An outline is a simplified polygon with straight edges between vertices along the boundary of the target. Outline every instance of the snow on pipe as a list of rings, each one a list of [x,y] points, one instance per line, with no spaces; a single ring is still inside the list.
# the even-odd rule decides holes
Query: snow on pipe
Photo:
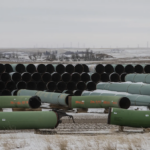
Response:
[[[7,82],[5,85],[6,89],[8,89],[10,91],[14,90],[15,88],[16,90],[16,86],[15,82],[11,81]]]
[[[46,83],[48,83],[51,79],[51,74],[47,72],[45,72],[45,73],[41,75],[42,81]]]
[[[55,70],[52,64],[47,64],[46,67],[46,71],[51,74],[51,72],[52,74]]]
[[[135,72],[138,73],[143,73],[144,71],[144,69],[142,65],[137,64],[136,66],[135,64]]]
[[[10,73],[9,73],[12,81],[17,82],[21,80],[21,74],[16,72],[12,72]]]
[[[120,80],[123,82],[125,82],[125,78],[127,74],[128,73],[122,73],[120,76]]]
[[[130,73],[134,73],[134,66],[130,64],[126,64],[124,65],[123,65],[125,69],[125,71],[127,74]]]
[[[46,66],[43,64],[39,64],[37,65],[36,63],[35,67],[36,65],[36,69],[38,73],[42,74],[46,72]]]
[[[59,73],[60,74],[64,73],[66,69],[64,65],[62,64],[53,64],[53,66],[55,70],[55,72]]]
[[[14,72],[22,73],[25,72],[25,66],[22,64],[11,64],[12,67]]]
[[[66,67],[66,72],[67,72],[71,74],[75,71],[75,67],[71,64],[67,64],[65,65]]]
[[[46,86],[47,90],[52,92],[53,91],[56,89],[56,83],[52,81],[51,81],[47,83]]]
[[[1,91],[0,94],[2,96],[6,96],[11,95],[11,92],[9,90],[5,89]]]
[[[22,81],[20,81],[16,84],[16,88],[19,89],[26,89],[27,87],[27,86],[26,82]]]
[[[68,90],[65,90],[61,93],[67,93],[65,94],[73,95],[73,92]]]
[[[51,75],[51,80],[54,82],[59,82],[61,79],[61,75],[59,73],[55,72],[54,71]]]
[[[81,95],[83,91],[78,90],[74,90],[73,93],[74,96],[81,96]]]
[[[69,82],[71,79],[71,75],[68,73],[66,72],[62,74],[61,77],[62,81],[65,82]]]
[[[113,73],[114,71],[114,67],[110,64],[106,64],[105,67],[105,72],[109,74]]]
[[[22,79],[24,82],[28,82],[31,81],[32,77],[31,79],[31,74],[27,72],[25,72],[21,74]]]
[[[5,83],[2,81],[0,81],[0,92],[2,89],[3,91],[5,87]]]
[[[150,73],[150,64],[146,64],[144,67],[144,72],[146,73]]]
[[[105,67],[101,64],[95,64],[91,65],[88,65],[89,68],[89,72],[91,72],[95,73],[96,72],[100,74],[104,72],[105,71]]]
[[[92,81],[96,83],[100,82],[101,78],[100,74],[98,73],[89,73],[91,80]]]
[[[12,91],[11,94],[13,96],[17,96],[18,89],[16,89]]]
[[[120,80],[119,74],[118,74],[114,72],[115,73],[111,73],[109,76],[110,81],[113,82],[119,82]]]
[[[72,75],[71,73],[72,81],[76,83],[80,81],[81,79],[80,74],[76,72],[75,71]]]
[[[96,84],[94,82],[90,81],[86,83],[87,87],[88,92],[89,91],[92,91],[96,89]]]
[[[75,72],[79,73],[79,74],[83,72],[84,70],[83,66],[81,65],[83,64],[77,64],[73,65],[75,66]]]
[[[84,64],[82,64],[83,68],[83,72],[87,72],[85,73],[89,72],[89,68],[88,65]]]
[[[41,76],[40,73],[36,72],[35,71],[32,75],[31,73],[31,77],[34,82],[39,82],[41,80]]]
[[[90,75],[88,73],[84,72],[80,74],[81,80],[82,81],[86,83],[86,82],[90,81]]]
[[[5,72],[5,66],[2,64],[0,64],[0,74],[4,72]]]
[[[27,82],[27,89],[30,90],[36,90],[36,86],[37,87],[35,82],[29,81],[31,82]]]
[[[38,90],[42,91],[46,89],[46,84],[43,82],[38,82],[37,85],[36,90]]]
[[[101,80],[102,82],[106,82],[111,81],[109,79],[109,75],[106,73],[102,73],[101,76]]]
[[[123,73],[125,69],[123,65],[119,64],[112,64],[112,66],[113,66],[116,73],[121,74]]]
[[[4,82],[8,82],[11,78],[9,74],[10,73],[5,73],[7,72],[3,73],[2,73],[0,78],[2,78],[0,79]]]
[[[4,65],[5,67],[5,72],[9,73],[14,71],[13,70],[13,69],[11,65],[10,64],[6,64]]]
[[[36,68],[34,64],[24,64],[26,72],[31,73],[31,74],[35,72],[36,72]]]
[[[57,90],[61,91],[61,92],[65,90],[66,88],[66,83],[62,81],[61,81],[59,82],[58,82],[56,86],[57,86]]]
[[[77,90],[78,90],[82,91],[86,89],[86,85],[85,82],[81,81],[76,84]]]
[[[76,85],[75,82],[71,82],[73,81],[67,83],[67,90],[72,91],[76,89]]]

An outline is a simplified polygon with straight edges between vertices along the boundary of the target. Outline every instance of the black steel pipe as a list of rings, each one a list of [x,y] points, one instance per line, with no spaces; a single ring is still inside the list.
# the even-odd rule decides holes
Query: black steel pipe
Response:
[[[7,96],[11,95],[11,92],[9,90],[5,89],[4,90],[0,92],[0,95],[3,96]]]
[[[76,83],[71,81],[72,82],[68,82],[67,85],[67,90],[72,91],[76,89]]]
[[[89,72],[89,68],[88,65],[84,64],[82,64],[83,68],[83,72],[87,72],[85,73]]]
[[[114,72],[115,73],[111,73],[109,76],[110,81],[113,82],[119,82],[120,80],[119,74],[118,74]]]
[[[25,66],[22,64],[12,64],[13,71],[16,72],[21,73],[25,72]]]
[[[83,72],[84,70],[83,66],[81,65],[83,64],[78,64],[74,65],[75,67],[75,72],[79,73],[79,74]]]
[[[144,68],[144,72],[146,73],[150,73],[150,64],[146,64]]]
[[[47,64],[46,67],[47,72],[51,73],[50,74],[54,72],[55,70],[53,65],[51,64]]]
[[[54,82],[59,82],[61,79],[61,77],[59,73],[55,72],[54,71],[51,75],[51,80]]]
[[[17,89],[26,89],[27,87],[27,86],[26,82],[22,81],[21,81],[17,83],[16,86]]]
[[[75,67],[71,64],[66,64],[66,72],[67,72],[71,74],[75,71]]]
[[[125,82],[125,75],[126,77],[127,73],[122,73],[120,76],[120,80],[123,82]]]
[[[82,91],[86,89],[86,85],[85,82],[81,81],[76,84],[77,90],[78,90]]]
[[[5,72],[5,66],[2,64],[0,64],[0,74],[4,72]]]
[[[34,82],[39,82],[41,80],[41,76],[40,73],[36,72],[32,74],[31,77]]]
[[[63,91],[67,88],[65,87],[67,87],[65,82],[61,81],[59,82],[58,82],[56,86],[57,86],[57,90],[62,92]]]
[[[73,90],[73,95],[76,96],[81,96],[81,95],[83,91],[75,90],[74,92]]]
[[[93,81],[90,81],[86,83],[87,89],[89,91],[97,90],[96,89],[96,83],[92,82]]]
[[[35,82],[29,81],[31,82],[27,82],[27,89],[30,90],[36,90],[36,86],[37,87]]]
[[[123,73],[125,69],[123,65],[119,64],[118,63],[115,67],[115,72],[119,74],[122,74]]]
[[[71,73],[72,81],[76,83],[80,81],[81,79],[80,74],[76,72],[75,71],[72,75]]]
[[[50,82],[51,80],[51,74],[47,72],[45,72],[45,73],[41,75],[42,81],[46,83]]]
[[[144,69],[142,65],[137,64],[136,66],[135,64],[135,72],[138,73],[143,73],[144,71]]]
[[[35,72],[36,72],[36,68],[34,64],[24,64],[26,72],[31,73],[31,74]]]
[[[38,64],[37,66],[36,64],[36,69],[38,73],[42,74],[46,72],[46,66],[43,64]]]
[[[10,64],[6,64],[4,65],[5,67],[5,72],[9,73],[14,71],[13,70],[13,69],[11,65]]]
[[[112,65],[110,64],[106,64],[105,67],[105,72],[109,74],[113,73],[114,71],[114,69]]]
[[[22,80],[26,82],[27,82],[31,81],[32,77],[31,79],[31,74],[27,72],[25,72],[21,74]]]
[[[71,79],[71,75],[68,73],[66,72],[62,74],[61,77],[62,81],[65,82],[69,82]]]
[[[134,66],[130,64],[126,64],[125,66],[124,64],[125,71],[127,74],[130,73],[134,73]]]
[[[11,94],[13,96],[17,96],[18,89],[16,89],[12,91]]]
[[[65,71],[65,66],[62,64],[53,64],[54,67],[56,72],[60,74],[64,73]]]
[[[109,75],[106,73],[102,73],[101,76],[101,81],[104,82],[108,82],[109,80]]]
[[[91,81],[92,81],[96,83],[100,82],[101,78],[100,74],[98,73],[92,73],[91,76]]]
[[[16,85],[15,82],[11,81],[7,82],[5,86],[7,90],[8,89],[10,91],[14,91],[12,90],[16,89]]]
[[[5,86],[5,83],[2,81],[0,81],[0,91],[4,90]]]
[[[88,73],[84,72],[82,73],[81,73],[80,77],[81,75],[81,81],[85,82],[85,83],[89,81],[90,81],[90,75]]]
[[[5,72],[1,74],[1,80],[4,82],[8,82],[11,78],[9,74],[10,73]]]
[[[46,84],[43,82],[38,82],[37,85],[36,90],[44,91],[46,88]]]
[[[10,73],[9,73],[12,81],[17,82],[21,80],[21,74],[17,72],[12,72]]]
[[[50,83],[49,81],[46,85],[47,90],[52,92],[52,91],[56,90],[56,83],[52,81]]]

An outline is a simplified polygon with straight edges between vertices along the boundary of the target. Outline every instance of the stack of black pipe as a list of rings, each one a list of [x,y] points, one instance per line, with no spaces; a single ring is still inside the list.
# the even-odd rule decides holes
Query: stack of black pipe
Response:
[[[126,74],[137,72],[135,73],[150,73],[150,65],[147,64],[143,65],[139,65],[123,64],[125,65],[117,64],[93,64],[91,65],[81,64],[35,64],[37,65],[31,64],[0,64],[0,95],[16,95],[17,91],[20,89],[24,89],[35,90],[55,92],[64,93],[68,93],[72,95],[81,95],[81,94],[83,90],[87,90],[92,91],[96,89],[96,84],[100,82],[110,82],[108,81],[117,82],[124,82],[124,81]]]

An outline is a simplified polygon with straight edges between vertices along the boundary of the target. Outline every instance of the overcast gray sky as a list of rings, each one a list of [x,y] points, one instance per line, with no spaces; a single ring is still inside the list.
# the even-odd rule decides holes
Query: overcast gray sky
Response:
[[[150,0],[0,0],[0,47],[68,47],[118,47],[133,47],[142,46],[146,47],[148,41],[150,47]]]

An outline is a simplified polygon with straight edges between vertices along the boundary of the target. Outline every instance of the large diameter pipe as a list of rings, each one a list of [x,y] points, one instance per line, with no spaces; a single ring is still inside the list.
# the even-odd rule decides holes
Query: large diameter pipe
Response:
[[[102,73],[101,76],[101,80],[102,82],[106,82],[110,81],[109,78],[109,74],[105,73]]]
[[[65,82],[69,82],[71,79],[71,75],[68,73],[66,72],[62,74],[61,77],[62,81]]]
[[[36,86],[36,90],[38,90],[42,91],[46,89],[46,84],[43,82],[38,82]]]
[[[86,82],[90,81],[90,75],[88,73],[84,72],[80,74],[81,80],[82,81],[86,83]]]
[[[120,76],[120,78],[121,82],[125,82],[125,78],[127,74],[128,73],[122,73]]]
[[[89,69],[89,73],[90,72],[96,73],[95,72],[100,74],[104,72],[105,71],[105,67],[101,64],[94,64],[92,65],[88,65]]]
[[[145,64],[144,67],[144,72],[146,73],[150,73],[150,64]]]
[[[72,81],[76,83],[80,81],[81,79],[80,74],[76,72],[74,72],[71,76]]]
[[[65,72],[65,66],[62,64],[52,64],[55,70],[55,72],[56,72],[60,74],[61,74]]]
[[[22,73],[25,72],[25,66],[22,64],[11,64],[12,67],[14,72]]]
[[[4,90],[5,86],[5,83],[2,81],[0,81],[0,91]]]
[[[72,91],[76,89],[76,83],[71,81],[72,82],[68,82],[67,85],[67,90],[68,90]]]
[[[96,89],[96,84],[94,82],[90,81],[86,83],[87,89],[88,91],[92,91]]]
[[[38,96],[41,100],[42,103],[48,103],[56,105],[61,105],[68,106],[68,98],[69,94],[55,93],[51,92],[47,92],[32,90],[19,90],[17,93],[18,96]]]
[[[123,65],[125,70],[124,70],[127,74],[130,73],[134,73],[135,71],[134,70],[134,66],[130,64],[125,64]]]
[[[88,73],[90,76],[91,82],[92,80],[95,84],[96,83],[100,82],[101,78],[100,74],[96,73]]]
[[[27,82],[31,81],[32,77],[31,79],[31,74],[27,72],[25,72],[21,74],[21,77],[24,82]]]
[[[16,86],[17,89],[26,89],[27,87],[27,86],[26,82],[22,81],[21,81],[17,83]]]
[[[5,89],[1,91],[0,94],[2,96],[7,96],[11,95],[11,92],[9,90]]]
[[[5,72],[9,73],[14,71],[13,70],[13,69],[11,65],[10,64],[6,64],[4,65],[5,67]]]
[[[12,97],[13,96],[16,96],[18,91],[18,89],[14,90],[11,92]]]
[[[110,64],[106,64],[105,67],[105,72],[109,74],[113,73],[115,71],[113,66]]]
[[[135,66],[135,72],[138,73],[143,73],[144,71],[144,69],[142,65],[138,64],[136,65]]]
[[[5,72],[5,66],[2,64],[0,64],[0,74],[4,72]]]
[[[109,76],[110,81],[113,82],[119,82],[120,80],[119,74],[114,72],[115,73],[111,73]]]
[[[55,72],[54,71],[51,75],[51,80],[54,82],[59,82],[61,79],[61,77],[59,73]]]
[[[83,82],[81,81],[76,84],[77,90],[78,90],[82,91],[86,89],[86,84]]]
[[[83,64],[76,64],[74,65],[75,67],[75,72],[79,73],[80,75],[84,70],[84,69],[82,65]]]
[[[45,73],[46,71],[46,66],[43,64],[39,64],[34,66],[36,66],[36,68],[37,72],[41,74]]]
[[[37,87],[35,82],[30,81],[32,82],[27,82],[27,89],[30,90],[36,90],[36,86]]]
[[[26,72],[27,72],[31,74],[35,72],[36,72],[36,68],[34,64],[24,64]]]
[[[52,74],[55,70],[52,64],[47,64],[46,67],[46,71],[51,74],[51,72]]]
[[[58,82],[56,86],[57,86],[57,90],[62,91],[64,91],[65,90],[67,86],[65,82],[61,81],[59,82]]]
[[[7,72],[3,73],[2,73],[0,78],[2,78],[0,79],[4,82],[8,82],[11,78],[9,74],[10,73],[5,73]]]
[[[41,78],[43,82],[48,83],[51,79],[51,74],[47,72],[45,72],[45,73],[41,75]]]
[[[32,109],[37,108],[39,108],[41,105],[41,101],[39,97],[37,96],[31,96],[33,97],[29,96],[1,96],[0,107],[1,108],[34,108]]]
[[[87,72],[89,72],[89,68],[88,65],[84,64],[82,64],[83,68],[83,72],[89,73]]]
[[[2,118],[2,123],[0,125],[0,130],[10,130],[27,129],[53,129],[57,127],[60,122],[60,118],[59,114],[53,111],[31,111],[28,111],[24,112],[0,112],[0,118]]]
[[[75,71],[75,67],[71,64],[67,64],[65,65],[66,69],[66,73],[67,72],[71,74]]]
[[[115,72],[119,74],[122,74],[123,73],[125,69],[123,65],[119,64],[112,64],[113,67]]]
[[[130,106],[130,101],[127,97],[113,96],[72,96],[72,97],[70,96],[68,101],[69,103],[69,107],[72,108],[104,108],[115,107],[119,108],[128,109]]]
[[[117,108],[110,108],[109,111],[108,120],[108,124],[110,124],[122,126],[134,127],[139,128],[149,128],[150,126],[149,119],[150,115],[150,111],[142,111],[132,110],[128,110]]]
[[[12,72],[10,73],[9,73],[12,81],[17,82],[21,80],[21,74],[16,72]]]
[[[74,90],[73,93],[74,96],[81,96],[81,95],[83,91],[78,90]]]
[[[41,80],[41,76],[40,73],[35,72],[35,73],[32,74],[31,77],[34,82],[39,82]]]
[[[52,92],[53,91],[56,89],[56,83],[52,81],[50,83],[49,81],[46,85],[46,88],[47,90]]]
[[[16,90],[16,86],[15,82],[11,81],[7,82],[5,86],[7,90],[8,89],[10,91],[14,90],[15,88]]]

